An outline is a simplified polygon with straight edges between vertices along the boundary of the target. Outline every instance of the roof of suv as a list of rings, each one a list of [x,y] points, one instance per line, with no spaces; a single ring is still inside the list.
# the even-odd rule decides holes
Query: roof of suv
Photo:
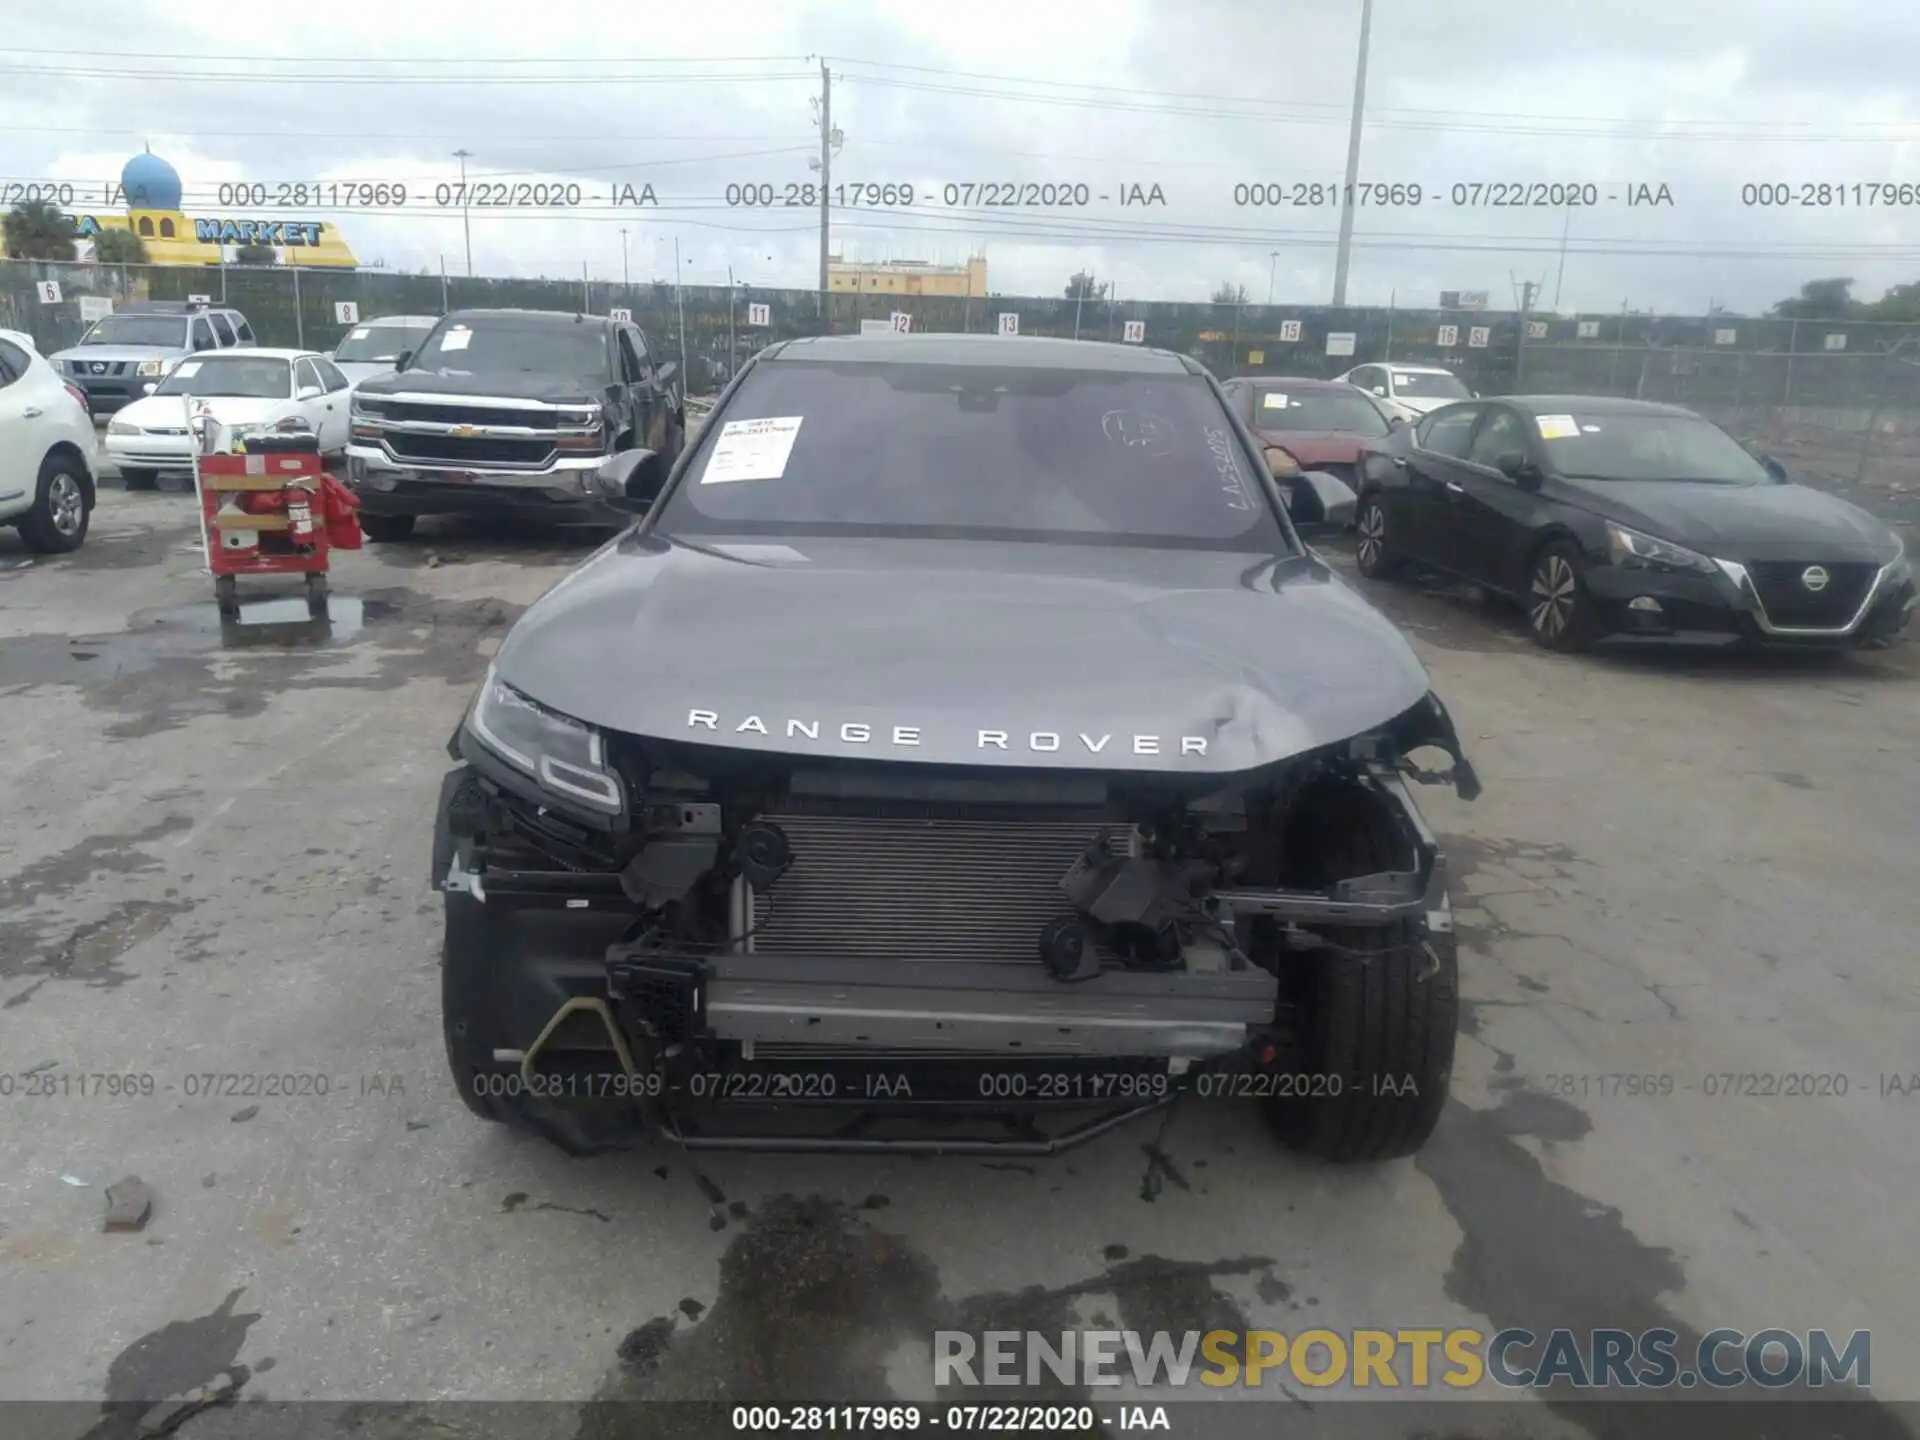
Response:
[[[1041,337],[1005,337],[994,334],[891,334],[870,336],[844,335],[802,338],[778,344],[764,356],[768,360],[830,363],[887,362],[910,365],[985,366],[1168,375],[1201,373],[1192,362],[1169,351],[1122,344]]]
[[[444,317],[430,317],[436,325],[441,318],[469,322],[477,320],[506,321],[522,326],[545,325],[589,324],[604,327],[614,323],[609,317],[572,312],[508,308],[486,308],[457,310]],[[398,319],[403,317],[382,317],[386,319]]]

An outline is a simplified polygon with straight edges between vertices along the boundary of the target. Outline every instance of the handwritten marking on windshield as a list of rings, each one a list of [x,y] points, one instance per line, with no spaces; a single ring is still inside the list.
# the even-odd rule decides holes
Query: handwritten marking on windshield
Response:
[[[1248,488],[1241,470],[1233,443],[1227,432],[1206,426],[1203,431],[1230,508],[1244,512],[1251,512],[1256,508],[1254,498]]]

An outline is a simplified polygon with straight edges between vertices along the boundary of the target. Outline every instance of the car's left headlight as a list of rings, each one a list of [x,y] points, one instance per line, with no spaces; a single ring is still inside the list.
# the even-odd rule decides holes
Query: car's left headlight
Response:
[[[147,360],[138,362],[137,374],[142,377],[158,376],[166,373],[165,363],[158,360]]]
[[[467,720],[469,730],[488,751],[532,777],[555,794],[606,814],[619,814],[625,804],[620,779],[606,762],[604,739],[596,729],[545,708],[498,679],[490,666]]]
[[[107,425],[107,435],[112,436],[121,436],[126,437],[137,436],[143,433],[142,427],[125,421],[113,420]]]
[[[1608,522],[1606,528],[1610,560],[1616,565],[1675,570],[1704,574],[1718,574],[1718,567],[1712,559],[1700,553],[1661,539]]]

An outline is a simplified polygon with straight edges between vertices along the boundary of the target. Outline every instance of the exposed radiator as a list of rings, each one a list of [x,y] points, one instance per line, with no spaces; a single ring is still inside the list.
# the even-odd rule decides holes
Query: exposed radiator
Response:
[[[1137,841],[1131,828],[1091,819],[985,819],[809,814],[766,814],[788,835],[795,863],[766,893],[752,897],[750,948],[759,953],[805,952],[912,960],[1037,964],[1039,934],[1049,922],[1072,911],[1058,883],[1070,866],[1104,832],[1117,852],[1130,853]]]

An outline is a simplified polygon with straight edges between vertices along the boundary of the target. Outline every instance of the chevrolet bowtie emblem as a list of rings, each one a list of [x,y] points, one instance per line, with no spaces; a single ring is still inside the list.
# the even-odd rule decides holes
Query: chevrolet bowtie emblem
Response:
[[[457,425],[452,428],[451,433],[454,437],[465,438],[475,437],[481,433],[479,427],[467,425]]]

